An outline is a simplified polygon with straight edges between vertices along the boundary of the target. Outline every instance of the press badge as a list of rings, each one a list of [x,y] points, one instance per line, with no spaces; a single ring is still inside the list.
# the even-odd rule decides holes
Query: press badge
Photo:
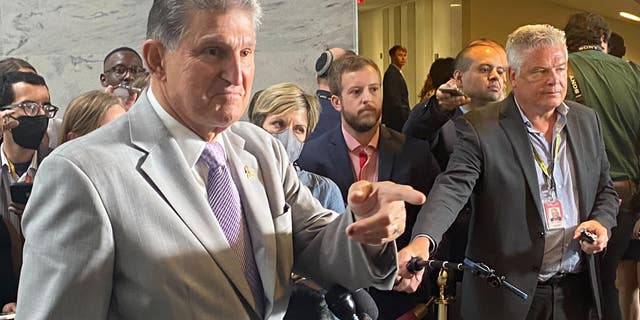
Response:
[[[543,205],[545,213],[546,221],[546,225],[548,230],[561,229],[565,227],[565,220],[562,205],[560,201],[553,197],[548,199],[543,202]]]

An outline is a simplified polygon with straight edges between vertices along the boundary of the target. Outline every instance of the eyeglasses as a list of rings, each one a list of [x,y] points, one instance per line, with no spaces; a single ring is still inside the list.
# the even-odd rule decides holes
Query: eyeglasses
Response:
[[[128,67],[124,65],[120,64],[119,64],[115,66],[106,71],[108,73],[112,73],[117,77],[124,77],[128,71],[130,75],[135,76],[146,73],[146,69],[142,67],[136,66]]]
[[[23,102],[16,104],[8,105],[0,108],[0,110],[6,110],[16,108],[21,108],[27,116],[37,116],[40,112],[40,110],[43,110],[45,115],[49,118],[53,118],[56,114],[59,108],[48,103],[42,104],[36,102],[26,101],[28,102]]]

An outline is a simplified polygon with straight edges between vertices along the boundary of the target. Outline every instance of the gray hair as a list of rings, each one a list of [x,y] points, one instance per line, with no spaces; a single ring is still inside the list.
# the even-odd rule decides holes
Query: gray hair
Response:
[[[147,39],[154,39],[161,42],[170,49],[176,49],[185,31],[186,26],[188,23],[188,15],[190,10],[219,10],[222,12],[227,12],[232,9],[240,9],[249,12],[253,18],[254,28],[259,26],[262,13],[261,7],[257,0],[154,0],[153,4],[149,13],[147,28]]]
[[[547,24],[538,24],[536,25],[526,25],[518,28],[508,36],[506,47],[506,51],[509,67],[517,73],[519,73],[522,62],[531,50],[547,47],[551,47],[564,46],[566,51],[565,38],[565,32]]]

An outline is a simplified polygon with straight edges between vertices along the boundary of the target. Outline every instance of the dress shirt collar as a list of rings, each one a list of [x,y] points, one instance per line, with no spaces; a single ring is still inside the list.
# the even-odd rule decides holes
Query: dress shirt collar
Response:
[[[361,146],[357,139],[355,138],[351,135],[345,129],[344,125],[341,125],[342,132],[345,140],[345,142],[350,152],[351,151],[352,152],[357,149],[361,147]],[[373,149],[377,149],[379,140],[380,126],[378,125],[375,133],[371,140],[368,142],[367,146],[374,148]],[[366,146],[362,146],[362,147],[366,147]]]
[[[150,87],[147,92],[147,96],[153,109],[159,117],[172,136],[176,141],[189,167],[194,167],[200,156],[207,142],[205,141],[166,112],[154,95]],[[221,143],[224,149],[224,143]]]
[[[569,107],[563,102],[556,108],[556,112],[560,115],[559,123],[566,123],[566,117],[569,110]],[[531,122],[525,114],[514,96],[514,101],[522,118],[523,121],[528,129],[533,129],[532,123]]]

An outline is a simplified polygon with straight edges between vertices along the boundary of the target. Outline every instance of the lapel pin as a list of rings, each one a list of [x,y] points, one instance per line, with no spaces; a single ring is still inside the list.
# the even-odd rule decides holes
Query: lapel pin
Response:
[[[244,167],[244,171],[246,175],[249,180],[253,179],[254,175],[254,173],[252,169],[250,167],[246,166]]]

